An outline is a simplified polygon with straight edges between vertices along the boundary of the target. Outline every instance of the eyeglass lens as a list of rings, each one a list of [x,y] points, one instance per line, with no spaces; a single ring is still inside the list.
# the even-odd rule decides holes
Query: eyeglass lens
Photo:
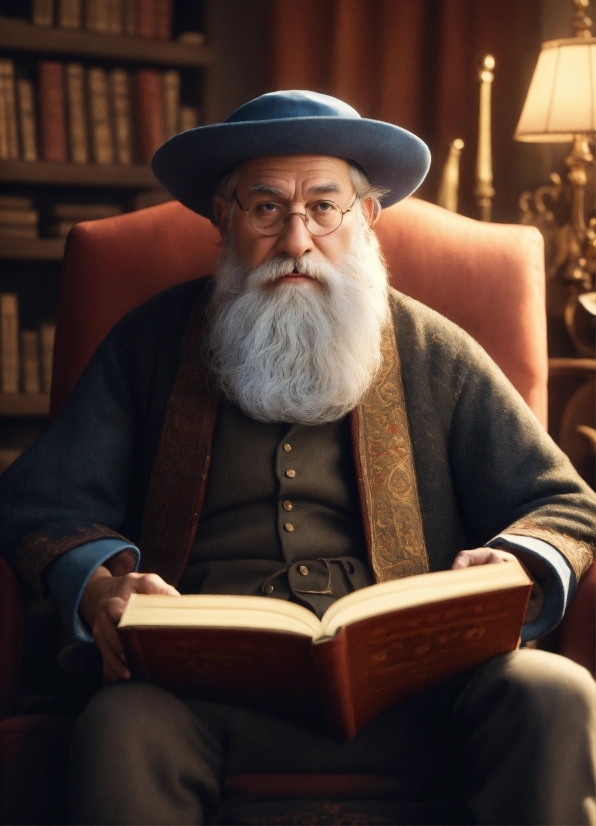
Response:
[[[249,220],[254,229],[263,234],[275,235],[282,231],[290,215],[299,215],[313,235],[323,235],[331,232],[338,228],[342,221],[343,214],[339,207],[330,201],[321,201],[306,207],[305,213],[291,211],[286,207],[275,202],[256,203],[249,211]]]

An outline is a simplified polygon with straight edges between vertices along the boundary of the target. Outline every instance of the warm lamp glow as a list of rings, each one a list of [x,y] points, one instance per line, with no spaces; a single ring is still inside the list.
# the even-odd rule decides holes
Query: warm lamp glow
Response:
[[[561,142],[573,140],[574,134],[585,134],[596,133],[596,38],[586,37],[578,37],[544,42],[514,137],[517,141],[538,142]]]

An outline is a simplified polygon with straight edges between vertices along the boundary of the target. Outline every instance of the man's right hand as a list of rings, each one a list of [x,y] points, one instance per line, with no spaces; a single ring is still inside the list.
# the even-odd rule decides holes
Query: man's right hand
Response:
[[[116,628],[130,595],[134,593],[159,594],[179,596],[179,592],[156,574],[126,573],[122,575],[115,575],[103,564],[96,569],[89,580],[83,593],[80,605],[81,612],[91,628],[93,638],[101,653],[103,658],[105,676],[112,682],[130,678],[130,674]],[[110,565],[115,574],[123,570],[127,565]]]

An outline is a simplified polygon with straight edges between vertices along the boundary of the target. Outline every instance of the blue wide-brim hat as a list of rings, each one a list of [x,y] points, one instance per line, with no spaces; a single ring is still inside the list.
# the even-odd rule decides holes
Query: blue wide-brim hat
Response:
[[[174,136],[158,149],[152,160],[153,173],[166,189],[187,207],[212,219],[212,200],[218,185],[227,172],[240,163],[255,157],[280,155],[309,154],[339,157],[360,165],[372,184],[388,190],[381,202],[385,208],[409,195],[418,188],[425,177],[430,163],[430,153],[425,143],[407,130],[385,122],[362,118],[355,109],[336,98],[315,92],[292,90],[266,94],[248,102],[236,110],[222,123],[194,128]]]

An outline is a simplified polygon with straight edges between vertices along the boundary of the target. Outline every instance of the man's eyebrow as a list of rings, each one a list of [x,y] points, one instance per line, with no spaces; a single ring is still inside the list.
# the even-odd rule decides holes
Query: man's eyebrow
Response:
[[[249,193],[260,193],[272,195],[283,198],[285,195],[284,191],[276,187],[267,184],[261,183],[256,183],[249,188]]]
[[[286,197],[286,193],[281,189],[271,185],[263,183],[256,183],[249,188],[249,193],[266,194],[282,198]],[[341,188],[339,184],[335,183],[328,183],[311,187],[306,193],[310,196],[324,195],[330,193],[337,193],[341,192]]]
[[[308,191],[308,195],[321,195],[329,193],[337,193],[341,192],[341,186],[337,183],[329,183],[311,187]]]

